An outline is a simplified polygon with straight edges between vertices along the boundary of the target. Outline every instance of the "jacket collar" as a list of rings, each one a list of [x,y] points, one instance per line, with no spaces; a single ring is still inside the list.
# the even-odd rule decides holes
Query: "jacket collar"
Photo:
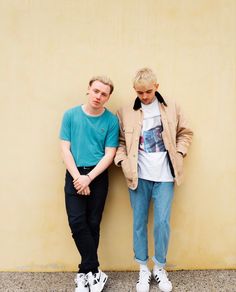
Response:
[[[167,105],[164,99],[158,91],[155,92],[156,99],[157,97],[158,102],[163,103],[166,107]],[[135,110],[137,110],[141,108],[141,102],[139,98],[137,97],[135,100],[133,108]]]

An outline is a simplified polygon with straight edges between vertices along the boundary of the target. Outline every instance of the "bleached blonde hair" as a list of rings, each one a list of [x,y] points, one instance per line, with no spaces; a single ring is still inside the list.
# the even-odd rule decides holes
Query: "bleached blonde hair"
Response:
[[[144,67],[146,68],[143,68],[137,71],[137,72],[133,80],[133,83],[134,87],[137,83],[148,82],[154,81],[152,82],[157,83],[157,79],[155,74],[150,68]]]

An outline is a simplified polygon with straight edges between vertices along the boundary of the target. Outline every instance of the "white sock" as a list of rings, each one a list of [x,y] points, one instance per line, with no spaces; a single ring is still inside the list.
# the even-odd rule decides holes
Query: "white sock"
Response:
[[[147,271],[149,271],[149,269],[146,264],[140,264],[140,270]]]
[[[160,270],[165,268],[155,265],[154,264],[154,269],[157,269]]]

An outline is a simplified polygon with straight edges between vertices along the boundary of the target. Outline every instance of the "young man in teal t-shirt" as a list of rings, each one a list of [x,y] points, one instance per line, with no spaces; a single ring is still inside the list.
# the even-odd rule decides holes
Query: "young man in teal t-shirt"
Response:
[[[118,144],[119,125],[117,117],[104,107],[113,91],[114,86],[111,80],[104,76],[91,78],[87,92],[88,100],[86,104],[72,108],[65,112],[63,117],[60,134],[62,155],[67,169],[65,181],[65,196],[68,219],[74,241],[81,256],[81,261],[77,275],[75,280],[76,286],[75,292],[101,292],[107,280],[107,275],[98,269],[99,265],[97,251],[99,243],[100,224],[108,190],[108,173],[107,169],[112,162],[115,155]]]

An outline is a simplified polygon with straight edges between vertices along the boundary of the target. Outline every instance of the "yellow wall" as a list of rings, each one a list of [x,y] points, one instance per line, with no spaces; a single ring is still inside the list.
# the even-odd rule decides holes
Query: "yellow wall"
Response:
[[[168,259],[168,268],[175,269],[236,268],[236,193],[235,189],[236,169],[236,77],[236,39],[236,0],[149,0],[145,1],[135,0],[112,1],[108,0],[0,0],[0,34],[1,38],[0,63],[0,111],[1,151],[0,216],[1,228],[0,271],[67,271],[76,269],[79,258],[69,231],[64,206],[63,184],[64,178],[64,168],[59,151],[58,134],[63,110],[84,102],[88,79],[95,74],[107,74],[113,79],[116,88],[108,107],[114,111],[135,97],[131,82],[134,72],[140,67],[149,66],[155,70],[158,76],[161,93],[179,101],[188,116],[195,133],[194,142],[185,163],[185,183],[176,190],[171,221],[172,231]],[[110,191],[102,224],[100,253],[101,267],[106,270],[132,270],[138,268],[133,260],[132,243],[132,217],[126,185],[120,170],[112,166]],[[149,247],[152,254],[152,242]]]

